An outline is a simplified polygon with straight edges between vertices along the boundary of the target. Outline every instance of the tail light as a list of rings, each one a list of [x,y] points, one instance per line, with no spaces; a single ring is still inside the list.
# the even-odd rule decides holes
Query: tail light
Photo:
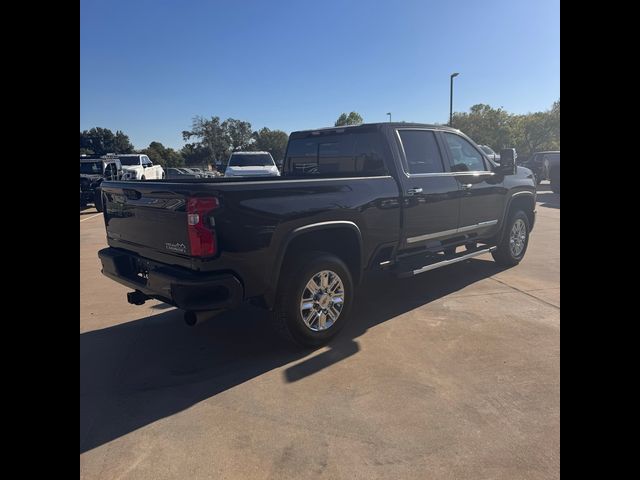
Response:
[[[194,197],[187,200],[187,215],[188,229],[190,244],[190,255],[199,257],[214,256],[217,252],[217,245],[213,221],[212,212],[219,207],[219,202],[217,198],[213,197]]]

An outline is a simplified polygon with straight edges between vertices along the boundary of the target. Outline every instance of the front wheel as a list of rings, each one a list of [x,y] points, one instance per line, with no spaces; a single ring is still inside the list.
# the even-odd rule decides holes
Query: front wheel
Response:
[[[492,251],[492,256],[497,263],[503,266],[509,267],[517,265],[523,258],[527,250],[529,235],[529,220],[526,214],[521,210],[516,210],[510,214],[502,239],[498,245],[496,250]]]
[[[304,255],[304,267],[300,268],[300,262],[288,262],[282,276],[276,300],[276,307],[273,316],[275,330],[286,339],[306,348],[316,348],[325,344],[339,332],[347,322],[353,301],[354,290],[351,273],[343,261],[332,254],[320,252],[310,252]]]

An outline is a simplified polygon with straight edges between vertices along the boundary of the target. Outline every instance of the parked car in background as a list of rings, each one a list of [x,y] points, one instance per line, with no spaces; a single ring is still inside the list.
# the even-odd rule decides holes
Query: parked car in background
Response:
[[[258,152],[234,152],[230,157],[224,175],[226,177],[262,176],[280,176],[280,172],[269,152],[260,151]]]
[[[101,183],[105,180],[121,180],[123,176],[123,170],[119,159],[112,155],[99,156],[89,155],[80,155],[80,209],[84,208],[90,204],[94,204],[98,212],[102,212]]]
[[[536,178],[538,184],[544,180],[550,180],[553,193],[560,193],[560,151],[543,151],[543,152],[534,152],[524,164],[522,165],[532,170]]]
[[[214,173],[212,172],[203,170],[197,167],[183,167],[183,170],[186,170],[200,176],[200,177],[207,178],[211,178],[215,177]]]
[[[123,155],[118,155],[124,172],[124,180],[137,180],[160,179],[165,178],[165,172],[161,165],[153,165],[153,164],[147,155],[139,154],[127,154]]]
[[[500,154],[498,154],[492,149],[489,146],[485,145],[478,145],[480,148],[490,159],[499,164],[500,162]]]
[[[196,178],[200,178],[201,176],[188,171],[184,169],[171,167],[172,168],[167,168],[166,173],[166,179],[175,179]]]

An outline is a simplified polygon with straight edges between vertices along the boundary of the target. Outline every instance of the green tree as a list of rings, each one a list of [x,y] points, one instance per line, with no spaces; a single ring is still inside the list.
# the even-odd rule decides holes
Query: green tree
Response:
[[[109,153],[131,153],[133,150],[133,146],[130,141],[128,136],[118,129],[115,134],[109,129],[99,127],[95,127],[89,130],[80,131],[80,153],[91,153],[99,155],[103,155]]]
[[[221,126],[223,131],[227,138],[232,150],[244,150],[249,149],[252,142],[252,132],[251,123],[231,118],[229,118],[223,122]]]
[[[355,125],[362,124],[364,121],[361,115],[353,111],[348,114],[343,113],[339,116],[334,125],[334,126],[338,126]]]
[[[548,111],[530,113],[519,115],[511,114],[501,108],[496,109],[484,104],[478,104],[471,107],[469,112],[454,113],[452,126],[462,131],[478,143],[488,145],[497,151],[506,148],[515,148],[519,156],[526,157],[535,151],[546,150],[555,150],[560,148],[560,102],[558,99]]]
[[[469,113],[454,113],[452,126],[462,131],[479,144],[485,144],[498,151],[504,148],[509,148],[513,142],[513,127],[512,115],[501,108],[495,109],[485,104],[478,104],[471,107]]]
[[[180,152],[176,152],[174,149],[165,147],[159,142],[150,142],[149,147],[140,151],[139,153],[146,154],[154,164],[158,164],[165,168],[183,166],[185,163],[182,155]]]
[[[278,130],[271,130],[265,127],[253,133],[254,142],[253,146],[256,150],[269,152],[276,162],[281,162],[284,158],[285,153],[288,140],[288,136],[284,131]]]
[[[197,166],[209,164],[213,156],[209,147],[194,143],[188,143],[181,149],[180,153],[186,165]]]

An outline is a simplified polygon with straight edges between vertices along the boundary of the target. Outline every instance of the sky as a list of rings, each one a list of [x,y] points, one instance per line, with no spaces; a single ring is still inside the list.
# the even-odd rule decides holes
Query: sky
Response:
[[[358,111],[366,122],[387,121],[391,111],[393,121],[448,122],[450,77],[453,72],[461,73],[454,81],[454,111],[464,111],[481,102],[516,114],[546,110],[560,97],[560,53],[559,0],[455,0],[317,1],[133,0],[80,0],[80,130],[102,127],[125,132],[136,148],[145,148],[152,140],[177,149],[184,145],[181,132],[190,129],[193,116],[233,118],[249,121],[254,129],[267,127],[287,132],[331,126],[342,112]]]

